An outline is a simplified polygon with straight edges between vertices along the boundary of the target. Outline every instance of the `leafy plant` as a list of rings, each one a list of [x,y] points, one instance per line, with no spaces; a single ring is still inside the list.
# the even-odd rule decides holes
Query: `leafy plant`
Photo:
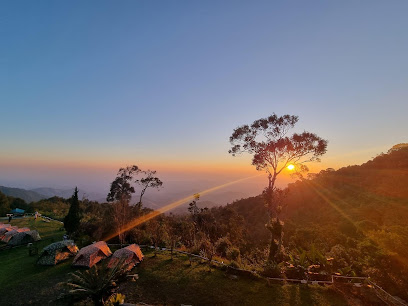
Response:
[[[69,298],[75,300],[81,300],[87,298],[91,298],[95,305],[103,305],[104,298],[113,292],[113,289],[117,286],[117,282],[126,274],[124,267],[125,267],[123,259],[110,269],[105,265],[100,266],[96,265],[90,269],[85,271],[77,271],[69,274],[70,276],[69,281],[60,284],[68,290],[64,293],[59,298]]]
[[[107,300],[104,304],[106,306],[117,306],[124,303],[125,297],[125,295],[118,293],[116,293],[111,296]]]

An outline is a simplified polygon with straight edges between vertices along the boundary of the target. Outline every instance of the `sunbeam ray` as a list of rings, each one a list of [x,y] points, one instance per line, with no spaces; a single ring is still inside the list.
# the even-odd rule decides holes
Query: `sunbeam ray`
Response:
[[[121,230],[111,234],[102,240],[107,241],[115,237],[124,232],[129,230],[154,218],[159,215],[175,208],[187,202],[192,200],[195,194],[193,194],[173,202],[167,205],[145,215],[139,217],[135,219],[130,222],[123,228]],[[197,193],[201,196],[240,182],[263,175],[264,174],[258,174],[252,176],[236,180],[216,186],[199,192]]]

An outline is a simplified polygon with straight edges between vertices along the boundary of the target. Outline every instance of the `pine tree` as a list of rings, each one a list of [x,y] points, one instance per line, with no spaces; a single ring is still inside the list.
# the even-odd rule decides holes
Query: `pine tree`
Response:
[[[78,196],[78,188],[76,187],[73,195],[71,198],[71,205],[69,211],[67,215],[64,219],[64,226],[68,234],[71,234],[78,230],[80,223],[80,210]]]

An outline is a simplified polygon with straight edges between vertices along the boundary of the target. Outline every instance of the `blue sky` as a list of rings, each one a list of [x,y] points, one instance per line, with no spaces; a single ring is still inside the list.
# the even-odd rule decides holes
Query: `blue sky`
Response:
[[[107,165],[108,172],[125,164],[134,163],[170,172],[198,165],[197,169],[233,169],[249,167],[249,158],[233,158],[228,155],[228,138],[234,127],[274,113],[299,115],[298,129],[312,131],[329,140],[329,149],[321,167],[334,167],[363,162],[397,143],[406,142],[408,99],[408,32],[408,1],[65,1],[3,1],[0,5],[2,45],[0,49],[0,101],[1,105],[0,136],[0,180],[34,178],[48,166],[48,177],[54,182],[71,167],[82,169],[81,176],[87,176],[87,168]]]

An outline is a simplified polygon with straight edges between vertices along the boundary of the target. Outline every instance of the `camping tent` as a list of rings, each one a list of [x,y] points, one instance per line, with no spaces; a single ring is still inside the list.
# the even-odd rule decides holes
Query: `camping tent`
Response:
[[[12,230],[11,226],[9,227],[4,227],[0,228],[0,241],[8,231]]]
[[[19,228],[15,226],[8,226],[10,227],[0,228],[0,240],[2,241],[4,238],[6,233],[10,232],[11,231],[15,231]]]
[[[30,231],[30,229],[26,227],[22,228],[15,229],[18,231],[16,232],[25,232]]]
[[[32,231],[18,232],[14,235],[11,238],[8,242],[8,246],[9,245],[13,246],[26,244],[34,242],[40,240],[41,238],[39,234],[36,230],[30,230]]]
[[[90,268],[101,260],[108,257],[112,255],[112,253],[104,240],[99,242],[95,243],[85,247],[80,250],[74,259],[72,265],[75,266],[79,266],[86,267]]]
[[[1,241],[5,243],[8,243],[13,236],[19,232],[15,229],[12,229],[8,231],[1,236]]]
[[[111,268],[121,260],[124,260],[124,265],[126,266],[126,270],[131,270],[136,264],[141,262],[142,261],[144,257],[142,252],[139,246],[135,244],[133,244],[118,250],[114,252],[113,256],[107,266]]]
[[[11,237],[20,232],[24,232],[29,231],[31,230],[28,228],[9,227],[7,228],[1,228],[0,231],[0,240],[7,243],[11,238]]]
[[[38,260],[37,259],[37,264],[42,265],[55,265],[64,260],[78,253],[78,247],[75,245],[73,240],[66,240],[62,241],[56,242],[45,247],[42,251]]]

